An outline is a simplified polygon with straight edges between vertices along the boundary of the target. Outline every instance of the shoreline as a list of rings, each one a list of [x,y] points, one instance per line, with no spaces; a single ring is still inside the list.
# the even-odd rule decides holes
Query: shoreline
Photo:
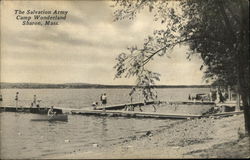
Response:
[[[214,119],[214,117],[189,120],[185,121],[181,120],[166,128],[147,132],[145,135],[140,136],[136,136],[131,140],[127,140],[123,143],[111,145],[109,148],[105,148],[97,144],[85,151],[74,152],[70,154],[62,154],[45,157],[51,159],[114,159],[121,158],[125,159],[140,158],[208,158],[250,158],[250,142],[249,137],[244,137],[244,116],[242,114],[233,116]]]

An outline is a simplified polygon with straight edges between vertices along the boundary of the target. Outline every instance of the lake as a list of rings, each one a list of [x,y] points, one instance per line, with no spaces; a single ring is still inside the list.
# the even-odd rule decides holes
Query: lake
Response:
[[[44,156],[61,154],[93,149],[97,146],[106,147],[143,135],[148,131],[155,130],[170,126],[172,123],[176,123],[178,120],[137,119],[129,118],[105,117],[88,116],[74,115],[69,115],[69,119],[68,122],[35,122],[29,120],[37,116],[36,114],[1,112],[1,158],[10,158],[14,159],[19,158],[41,158]],[[52,105],[62,108],[87,108],[95,101],[99,101],[101,93],[106,93],[108,97],[108,104],[114,104],[127,103],[130,99],[128,94],[131,89],[2,89],[1,93],[3,97],[2,106],[15,106],[15,93],[19,91],[19,105],[24,106],[30,106],[33,99],[33,95],[37,95],[37,99],[41,101],[40,105],[48,107]],[[204,93],[209,93],[209,88],[167,88],[157,90],[159,100],[186,101],[189,94]],[[138,92],[134,97],[134,101],[142,101],[142,97]]]

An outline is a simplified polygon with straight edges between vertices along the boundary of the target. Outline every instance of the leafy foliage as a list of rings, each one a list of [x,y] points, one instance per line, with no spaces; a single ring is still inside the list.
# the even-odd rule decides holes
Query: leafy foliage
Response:
[[[147,7],[154,16],[154,21],[160,21],[166,28],[162,30],[155,30],[154,33],[147,38],[142,48],[132,47],[128,49],[128,53],[123,53],[118,56],[116,68],[117,72],[116,77],[126,76],[124,77],[137,76],[137,86],[144,84],[147,86],[154,84],[154,80],[159,80],[160,75],[145,69],[146,64],[153,60],[153,56],[160,56],[167,55],[177,44],[188,44],[190,48],[188,59],[193,54],[200,54],[204,63],[200,68],[205,73],[204,78],[208,81],[223,81],[227,85],[233,86],[238,85],[242,97],[248,98],[248,105],[249,103],[249,31],[249,12],[249,2],[245,0],[197,0],[175,1],[149,0],[115,0],[116,11],[114,12],[115,20],[121,20],[126,18],[130,19],[134,19],[139,12]],[[149,76],[149,73],[154,73],[155,76]],[[143,78],[147,79],[145,84]],[[148,80],[149,77],[153,80]],[[247,99],[242,101],[247,101]]]

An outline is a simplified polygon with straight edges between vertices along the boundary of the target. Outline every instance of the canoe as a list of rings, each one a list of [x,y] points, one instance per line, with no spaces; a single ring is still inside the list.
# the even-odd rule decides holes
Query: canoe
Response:
[[[57,114],[59,115],[47,116],[48,115],[45,116],[33,119],[30,120],[33,121],[68,121],[68,115],[62,114]]]

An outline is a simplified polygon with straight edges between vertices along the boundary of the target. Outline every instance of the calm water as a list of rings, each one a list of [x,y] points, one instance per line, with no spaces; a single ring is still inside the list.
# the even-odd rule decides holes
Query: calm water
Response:
[[[176,120],[137,119],[106,117],[85,116],[75,115],[69,115],[69,119],[68,122],[33,122],[29,120],[37,116],[36,114],[21,113],[10,113],[5,112],[0,113],[1,119],[1,158],[42,158],[43,156],[61,154],[80,151],[94,148],[93,144],[97,144],[100,146],[109,146],[113,144],[120,143],[128,139],[132,139],[136,136],[144,135],[148,130],[155,130],[160,128],[169,126],[172,123],[176,123]],[[41,101],[41,106],[49,106],[53,105],[57,107],[66,108],[81,108],[90,107],[93,101],[98,101],[101,93],[107,93],[108,97],[108,104],[116,104],[129,102],[129,89],[17,89],[3,89],[1,92],[3,99],[2,106],[14,106],[15,104],[14,98],[17,91],[19,92],[19,105],[25,106],[29,106],[35,93]],[[188,94],[201,93],[208,93],[209,89],[180,88],[172,89],[158,89],[159,100],[187,100]],[[137,102],[143,98],[138,94],[134,98]]]

